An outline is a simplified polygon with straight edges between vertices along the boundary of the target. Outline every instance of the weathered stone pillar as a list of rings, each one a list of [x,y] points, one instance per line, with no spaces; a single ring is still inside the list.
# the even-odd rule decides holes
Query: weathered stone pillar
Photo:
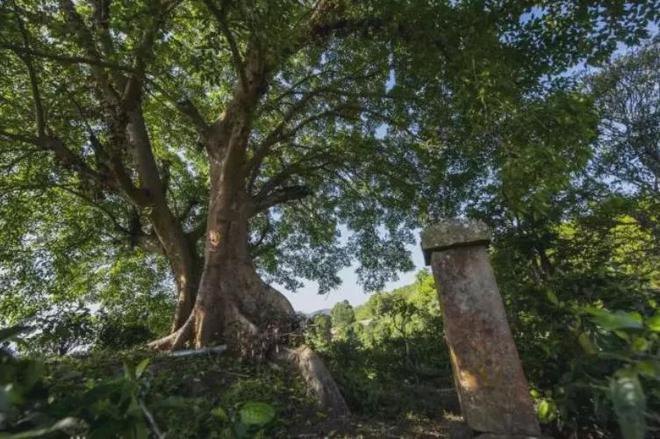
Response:
[[[474,221],[450,220],[432,226],[422,231],[422,246],[427,264],[431,264],[441,302],[446,339],[449,346],[454,377],[462,412],[468,426],[476,432],[490,433],[506,437],[517,436],[540,436],[540,429],[527,383],[506,317],[504,306],[487,253],[487,247],[490,241],[490,232],[484,223]]]

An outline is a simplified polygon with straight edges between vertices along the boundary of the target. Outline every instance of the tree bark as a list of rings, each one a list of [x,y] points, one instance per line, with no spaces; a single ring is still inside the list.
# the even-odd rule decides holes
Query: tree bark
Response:
[[[277,353],[281,337],[290,331],[295,313],[289,301],[279,292],[262,281],[257,272],[249,250],[249,219],[260,207],[267,208],[268,204],[259,206],[248,190],[249,175],[251,170],[247,158],[247,150],[253,115],[258,102],[267,89],[268,68],[264,50],[255,39],[248,46],[244,61],[237,50],[234,55],[237,71],[241,80],[223,114],[204,134],[208,158],[211,184],[207,217],[204,264],[193,307],[183,324],[177,328],[177,324],[185,313],[188,301],[180,305],[172,334],[151,344],[152,348],[175,351],[187,347],[200,348],[222,344],[244,357],[263,359]],[[345,416],[350,412],[336,384],[320,358],[311,350],[303,347],[295,351],[282,350],[301,372],[311,391],[330,412],[337,416]],[[187,267],[185,257],[177,264],[170,255],[174,267]],[[168,222],[164,221],[164,229],[168,229]],[[176,249],[171,252],[177,256]]]

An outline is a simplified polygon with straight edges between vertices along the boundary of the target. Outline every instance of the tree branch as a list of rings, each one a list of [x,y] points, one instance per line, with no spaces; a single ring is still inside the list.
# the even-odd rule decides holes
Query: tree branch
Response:
[[[47,129],[44,109],[41,97],[37,75],[31,58],[28,54],[27,55],[19,56],[26,66],[30,82],[32,93],[34,107],[35,119],[37,130],[37,137],[40,139],[44,139],[46,135]],[[21,18],[18,14],[15,3],[14,4],[14,11],[16,22],[22,36],[24,48],[29,49],[30,45],[28,33]]]
[[[311,116],[302,120],[295,126],[288,130],[284,131],[286,123],[280,125],[266,138],[258,148],[256,153],[247,164],[250,174],[249,189],[253,187],[259,172],[260,166],[271,151],[272,147],[276,144],[292,138],[303,128],[307,125],[314,122],[333,115],[337,115],[342,109],[354,109],[354,106],[349,106],[344,103],[333,108]]]
[[[72,28],[74,36],[76,37],[78,45],[86,52],[88,58],[96,61],[96,63],[90,64],[93,68],[94,77],[103,90],[107,98],[111,100],[115,104],[120,102],[120,97],[101,67],[104,62],[94,43],[93,33],[86,27],[83,19],[76,10],[72,0],[59,0],[60,8],[63,12],[67,22]],[[120,83],[115,84],[121,87],[124,80],[120,77],[115,79],[120,79]]]
[[[185,235],[191,240],[191,242],[195,243],[205,235],[207,227],[206,217],[204,216],[194,228],[189,232]]]
[[[151,18],[149,26],[144,30],[141,40],[134,53],[134,66],[133,71],[126,83],[122,97],[122,99],[129,108],[135,105],[139,99],[145,77],[147,67],[154,55],[153,49],[159,29],[164,22],[166,15],[171,9],[163,6],[159,0],[152,0],[149,4]]]
[[[234,65],[243,89],[247,91],[248,85],[248,81],[245,68],[245,63],[241,55],[236,41],[230,29],[227,21],[225,3],[220,9],[215,5],[212,0],[203,0],[205,4],[218,21],[220,31],[222,32],[228,42]]]
[[[129,72],[133,71],[132,67],[93,58],[81,56],[72,56],[45,51],[32,48],[27,49],[27,48],[8,43],[1,42],[0,45],[0,49],[5,49],[13,51],[18,55],[28,55],[40,58],[61,62],[65,64],[83,64],[92,66],[108,68],[114,70]]]
[[[276,205],[291,201],[302,199],[312,194],[308,187],[301,185],[294,185],[277,189],[266,195],[254,198],[252,202],[253,204],[250,214],[251,217]]]
[[[194,124],[199,135],[203,138],[205,138],[210,128],[208,123],[199,110],[192,101],[192,100],[186,97],[181,99],[177,99],[163,87],[158,84],[155,80],[150,81],[150,85],[169,102],[181,113],[185,116]]]
[[[3,137],[9,140],[27,143],[37,146],[41,146],[38,138],[30,135],[13,133],[2,130],[0,130],[0,137]]]

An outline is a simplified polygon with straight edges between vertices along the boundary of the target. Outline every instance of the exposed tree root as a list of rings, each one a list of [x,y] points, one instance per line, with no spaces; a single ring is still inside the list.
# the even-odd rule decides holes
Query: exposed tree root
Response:
[[[266,284],[259,277],[251,267],[250,270],[223,273],[223,281],[212,290],[200,290],[194,308],[183,325],[173,333],[149,344],[152,349],[175,351],[188,348],[201,349],[209,346],[226,345],[228,350],[232,351],[242,357],[258,361],[262,361],[274,355],[280,360],[284,360],[299,371],[306,383],[310,394],[318,401],[320,408],[336,418],[350,416],[349,409],[336,383],[320,357],[310,347],[304,346],[294,349],[284,347],[294,327],[295,313],[289,301],[280,292]]]
[[[286,322],[291,320],[295,313],[289,301],[278,291],[256,278],[257,281],[241,294],[225,294],[221,299],[210,306],[204,303],[197,303],[183,325],[171,334],[147,344],[150,348],[161,351],[173,351],[183,349],[187,347],[202,348],[211,344],[227,344],[242,351],[246,351],[245,347],[252,343],[265,344],[264,335],[272,341],[277,343],[278,334],[265,334],[273,330],[274,322]],[[262,350],[267,351],[267,347],[262,345]]]
[[[159,351],[166,351],[170,350],[174,340],[178,336],[178,330],[166,336],[156,340],[152,341],[147,344],[147,347]]]
[[[281,348],[277,358],[287,361],[299,370],[307,385],[309,393],[316,399],[320,407],[334,417],[345,417],[350,416],[350,411],[333,377],[326,367],[323,361],[310,347],[303,345],[296,349]]]
[[[160,351],[174,351],[182,349],[192,334],[193,314],[191,314],[184,324],[176,331],[160,339],[153,341],[148,344],[149,348]]]

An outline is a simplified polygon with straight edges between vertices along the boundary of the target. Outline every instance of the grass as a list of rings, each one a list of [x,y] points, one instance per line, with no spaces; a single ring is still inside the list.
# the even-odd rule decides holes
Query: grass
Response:
[[[156,428],[170,438],[274,437],[296,437],[305,438],[324,437],[347,438],[359,437],[370,438],[403,437],[447,437],[455,417],[438,406],[438,399],[418,400],[418,406],[412,411],[403,404],[398,414],[391,406],[383,407],[382,417],[377,410],[361,414],[358,409],[353,417],[345,422],[337,422],[318,409],[308,395],[300,377],[279,365],[270,363],[258,364],[242,362],[226,354],[207,354],[184,357],[156,356],[149,352],[133,351],[119,354],[99,353],[80,358],[64,358],[49,361],[48,385],[50,394],[55,397],[80,393],[111,379],[123,376],[126,365],[136,365],[148,358],[150,363],[139,378],[139,398],[152,415]],[[264,402],[275,410],[275,419],[265,427],[245,433],[235,428],[242,408],[248,402]],[[392,402],[403,395],[390,394],[387,399]],[[403,386],[399,392],[409,392]],[[149,424],[149,429],[153,431],[155,426]]]

